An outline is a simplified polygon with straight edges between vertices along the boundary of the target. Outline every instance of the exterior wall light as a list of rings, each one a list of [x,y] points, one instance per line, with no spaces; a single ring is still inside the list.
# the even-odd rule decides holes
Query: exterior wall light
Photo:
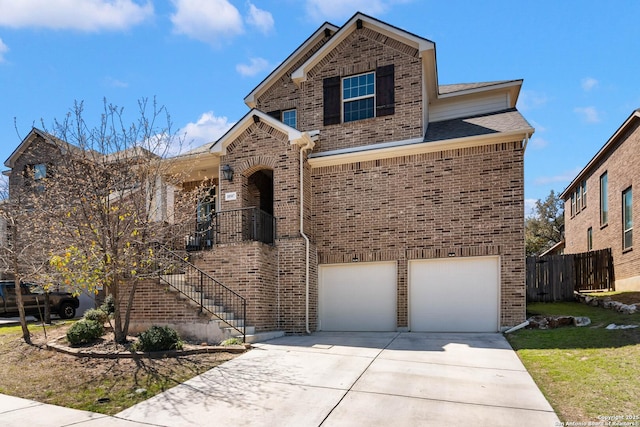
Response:
[[[228,181],[233,181],[234,171],[229,164],[226,164],[226,165],[222,167],[223,178]]]

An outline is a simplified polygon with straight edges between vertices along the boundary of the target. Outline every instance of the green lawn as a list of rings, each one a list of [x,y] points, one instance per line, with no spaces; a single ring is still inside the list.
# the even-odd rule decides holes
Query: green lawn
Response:
[[[566,327],[550,330],[520,330],[507,336],[509,341],[534,379],[563,422],[599,422],[601,416],[640,416],[640,379],[638,375],[640,366],[640,328],[621,330],[606,330],[606,326],[611,323],[640,325],[640,314],[624,315],[613,311],[577,303],[538,303],[528,305],[528,315],[555,315],[588,316],[593,323],[585,327]]]

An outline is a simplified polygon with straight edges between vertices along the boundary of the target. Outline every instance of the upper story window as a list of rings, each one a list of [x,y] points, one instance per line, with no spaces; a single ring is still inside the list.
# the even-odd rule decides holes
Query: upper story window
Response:
[[[606,172],[600,176],[600,222],[601,226],[607,225],[608,221],[608,173]]]
[[[285,124],[295,129],[297,129],[297,113],[296,109],[289,109],[291,110],[286,110],[282,112],[282,116],[281,121]]]
[[[34,179],[37,180],[45,179],[47,176],[47,169],[46,164],[37,164],[33,166]]]
[[[571,194],[571,216],[578,214],[581,210],[585,209],[587,204],[586,201],[586,181],[581,181]]]
[[[633,246],[632,237],[633,225],[632,202],[632,188],[630,187],[622,193],[623,221],[623,250],[629,249]]]
[[[343,78],[339,76],[326,78],[323,81],[323,100],[324,126],[355,121],[370,118],[395,114],[395,95],[394,64],[385,66],[378,67],[375,71]]]
[[[297,111],[294,107],[294,109],[284,110],[276,110],[267,112],[267,116],[268,115],[276,119],[281,121],[285,124],[293,128],[297,129]]]
[[[344,78],[342,82],[343,116],[343,121],[347,122],[374,117],[375,83],[373,72],[356,76]]]

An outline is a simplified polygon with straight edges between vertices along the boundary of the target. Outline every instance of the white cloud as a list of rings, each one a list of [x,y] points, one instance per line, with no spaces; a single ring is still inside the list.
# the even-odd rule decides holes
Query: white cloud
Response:
[[[534,185],[546,185],[556,183],[563,183],[567,184],[571,182],[577,175],[581,170],[580,166],[570,170],[569,170],[557,175],[551,176],[547,176],[539,177],[534,180]]]
[[[527,90],[522,90],[518,99],[517,108],[521,111],[526,111],[541,107],[546,104],[548,99],[546,95],[538,92]]]
[[[598,80],[594,78],[590,77],[586,77],[581,80],[581,85],[583,90],[585,91],[589,91],[593,89],[598,86]]]
[[[534,136],[529,143],[530,146],[534,149],[540,149],[544,148],[548,146],[548,141],[542,138],[535,136]]]
[[[307,13],[313,20],[317,21],[349,18],[358,11],[374,16],[378,16],[388,11],[391,7],[395,5],[409,2],[411,0],[306,0],[306,7]]]
[[[534,128],[536,132],[536,133],[540,132],[544,132],[548,129],[542,125],[538,122],[534,120],[529,119],[529,120],[531,124]]]
[[[524,201],[524,205],[525,217],[530,217],[534,215],[534,209],[536,205],[537,200],[535,199],[525,199]]]
[[[173,147],[169,150],[169,154],[174,155],[185,152],[200,146],[214,142],[227,132],[235,123],[229,122],[227,117],[221,116],[215,116],[211,110],[202,114],[196,122],[191,122],[184,126],[178,133],[179,136],[184,136],[183,147]]]
[[[6,54],[9,50],[8,46],[4,43],[2,39],[0,39],[0,63],[3,62],[4,62],[4,54]]]
[[[136,25],[154,15],[153,3],[149,0],[142,4],[129,0],[0,0],[0,26],[15,28],[31,27],[55,29],[59,30],[70,29],[83,31],[118,30],[126,29]]]
[[[592,106],[587,107],[575,107],[574,112],[578,114],[588,123],[596,123],[600,122],[600,115],[596,108]]]
[[[254,76],[269,67],[268,61],[262,58],[250,58],[250,64],[240,64],[236,65],[236,69],[241,75],[246,76]]]
[[[126,88],[129,86],[128,83],[118,79],[110,77],[107,77],[105,80],[106,85],[111,87],[118,88]]]
[[[274,20],[272,15],[270,12],[257,8],[254,4],[249,3],[249,14],[246,19],[247,23],[255,27],[260,31],[265,34],[269,33],[273,29],[274,25]]]
[[[243,33],[244,29],[242,19],[238,9],[226,0],[172,0],[176,8],[176,12],[170,17],[174,27],[174,32],[214,45],[218,45],[223,40]]]

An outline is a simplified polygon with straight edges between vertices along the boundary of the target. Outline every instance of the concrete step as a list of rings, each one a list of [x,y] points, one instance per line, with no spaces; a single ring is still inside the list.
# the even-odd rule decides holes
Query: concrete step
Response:
[[[253,343],[262,342],[281,337],[285,335],[285,331],[268,331],[266,332],[261,332],[257,333],[247,334],[245,340],[246,343]]]

